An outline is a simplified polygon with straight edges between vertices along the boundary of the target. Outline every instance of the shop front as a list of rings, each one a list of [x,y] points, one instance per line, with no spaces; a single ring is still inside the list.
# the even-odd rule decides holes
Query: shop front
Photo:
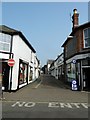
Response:
[[[89,83],[90,77],[90,58],[88,58],[83,60],[82,61],[82,76],[83,86],[83,90],[85,90],[90,91],[90,81]]]
[[[66,70],[67,82],[71,84],[73,80],[76,80],[77,84],[78,90],[85,91],[90,91],[90,83],[89,78],[90,80],[90,74],[89,76],[90,72],[90,58],[85,56],[88,56],[88,54],[83,54],[85,55],[81,55],[75,56],[67,61],[66,68]]]
[[[10,68],[7,63],[7,60],[0,60],[0,82],[2,85],[2,89],[6,91],[8,91],[9,85],[9,74]]]
[[[18,83],[19,88],[24,84],[28,84],[28,63],[20,59],[19,62],[19,75],[18,82],[19,84]]]

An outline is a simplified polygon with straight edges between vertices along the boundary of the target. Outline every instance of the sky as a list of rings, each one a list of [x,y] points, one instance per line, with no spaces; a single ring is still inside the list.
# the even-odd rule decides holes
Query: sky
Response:
[[[73,9],[76,8],[79,14],[79,23],[80,25],[85,23],[88,22],[88,2],[2,2],[2,24],[3,24],[14,29],[21,31],[33,47],[36,51],[36,54],[41,63],[42,66],[47,63],[48,58],[49,59],[53,59],[55,60],[57,56],[63,52],[63,48],[61,47],[72,30],[72,20],[71,16],[73,15]]]

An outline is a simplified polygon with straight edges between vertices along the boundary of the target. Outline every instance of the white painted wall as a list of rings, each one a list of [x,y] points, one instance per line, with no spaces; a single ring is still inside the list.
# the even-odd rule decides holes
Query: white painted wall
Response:
[[[17,35],[15,35],[14,37],[13,35],[13,40],[12,53],[14,53],[15,66],[14,64],[13,68],[12,81],[12,90],[16,90],[17,89],[18,81],[19,66],[19,59],[21,59],[29,63],[29,65],[33,67],[33,73],[34,73],[34,57],[35,55],[34,54],[36,53],[32,53],[32,61],[33,63],[31,63],[31,50],[21,38]],[[34,75],[34,74],[33,75],[33,80],[35,76]]]
[[[58,57],[59,58],[55,60],[54,64],[55,65],[50,68],[51,72],[50,70],[52,76],[53,76],[57,79],[58,79],[59,71],[59,66],[60,66],[65,63],[62,62],[64,61],[63,54],[62,54]]]
[[[10,89],[15,90],[16,90],[18,85],[18,81],[19,67],[19,59],[20,59],[30,64],[28,65],[31,67],[32,67],[33,74],[33,78],[32,81],[34,81],[37,77],[38,79],[38,69],[34,70],[36,69],[34,68],[36,67],[38,68],[38,64],[36,58],[36,53],[34,53],[22,39],[19,35],[15,35],[13,36],[12,51],[13,55],[14,53],[14,57],[13,59],[15,60],[15,64],[12,69],[12,88]],[[9,57],[9,54],[0,53],[0,59],[7,59],[8,61]],[[30,70],[28,66],[28,83],[30,83],[29,78],[29,76]],[[24,86],[26,83],[21,85],[20,86],[20,87]],[[10,82],[10,76],[9,78],[9,84]],[[31,63],[31,59],[32,57],[32,61]],[[36,62],[36,66],[35,66],[35,62]],[[10,70],[11,72],[11,67]]]

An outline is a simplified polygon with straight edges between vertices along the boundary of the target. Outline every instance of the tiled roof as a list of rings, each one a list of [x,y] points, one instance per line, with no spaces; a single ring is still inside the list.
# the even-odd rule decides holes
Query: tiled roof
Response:
[[[14,34],[20,32],[16,30],[8,27],[4,25],[0,25],[0,31],[10,34]]]

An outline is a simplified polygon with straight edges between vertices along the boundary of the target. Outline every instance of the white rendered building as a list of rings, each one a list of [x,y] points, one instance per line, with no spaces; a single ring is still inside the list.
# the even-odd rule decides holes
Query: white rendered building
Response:
[[[36,59],[36,52],[35,50],[28,41],[22,33],[22,32],[15,30],[6,26],[2,25],[1,27],[0,25],[0,67],[0,81],[2,81],[2,86],[5,91],[11,91],[16,90],[32,82],[38,78],[39,73],[38,75],[37,69],[39,64],[36,65],[34,64],[38,62],[38,59]],[[11,59],[12,59],[16,62],[15,63],[11,68],[8,64],[8,60]],[[36,68],[36,72],[35,70]]]

